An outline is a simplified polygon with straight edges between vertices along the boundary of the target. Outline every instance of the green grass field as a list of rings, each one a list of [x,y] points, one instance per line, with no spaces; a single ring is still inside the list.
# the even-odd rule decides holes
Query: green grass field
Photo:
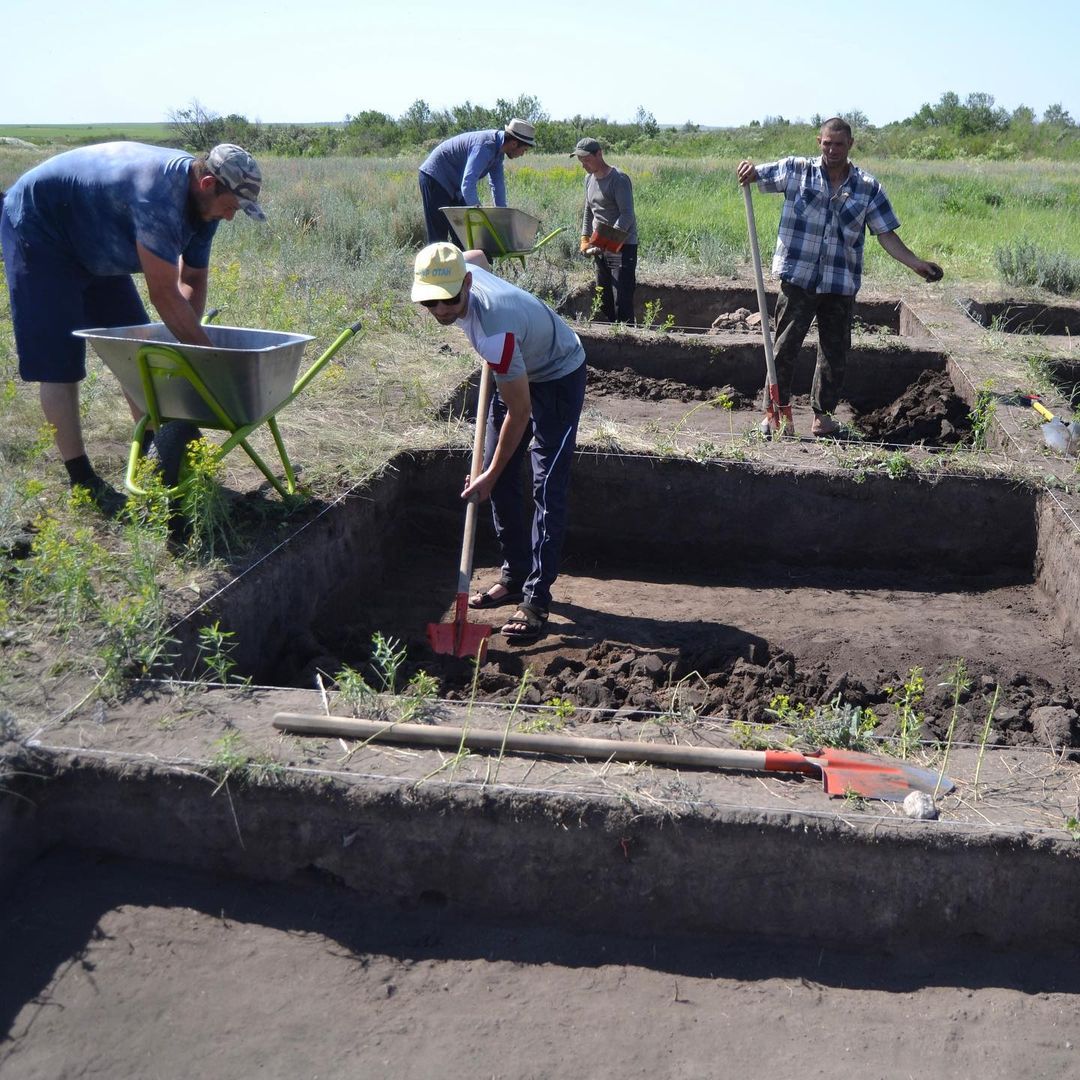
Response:
[[[16,138],[44,147],[59,148],[122,139],[152,143],[168,143],[173,136],[172,127],[167,123],[139,123],[117,122],[76,125],[0,125],[0,138]]]

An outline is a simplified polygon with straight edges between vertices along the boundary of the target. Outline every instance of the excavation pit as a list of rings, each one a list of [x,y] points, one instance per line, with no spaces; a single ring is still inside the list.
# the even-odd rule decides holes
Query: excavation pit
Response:
[[[974,735],[987,697],[1000,685],[999,735],[1008,742],[1032,742],[1042,706],[1077,707],[1077,619],[1080,574],[1075,531],[1049,498],[1012,480],[946,475],[930,480],[878,471],[819,470],[580,452],[575,461],[569,530],[547,638],[527,647],[510,647],[495,633],[476,688],[483,701],[565,699],[581,710],[613,711],[635,719],[679,705],[704,713],[767,723],[773,697],[817,703],[838,697],[879,711],[884,731],[891,720],[889,688],[901,685],[914,666],[926,672],[928,733],[937,735],[948,712],[938,676],[959,658],[965,661],[977,687],[960,720],[959,738]],[[346,667],[369,671],[375,633],[405,642],[409,657],[401,678],[421,669],[438,677],[448,698],[471,696],[472,664],[434,655],[426,643],[426,627],[451,619],[463,515],[457,493],[468,464],[463,453],[434,451],[398,456],[379,482],[320,516],[180,627],[183,671],[196,669],[196,628],[216,619],[236,636],[239,670],[259,684],[310,688]],[[498,562],[486,513],[476,548],[474,590],[497,579]],[[510,608],[470,613],[472,620],[499,627]]]
[[[1075,338],[1080,334],[1080,306],[1064,304],[1046,304],[1015,300],[983,302],[970,298],[963,298],[957,301],[960,306],[971,319],[981,327],[1007,334]]]
[[[628,429],[661,447],[672,441],[683,451],[738,440],[755,431],[761,417],[766,369],[756,291],[742,286],[640,284],[636,294],[637,326],[587,324],[578,328],[591,370],[583,424],[585,435],[611,445]],[[894,445],[953,446],[971,442],[971,404],[953,383],[945,352],[912,308],[903,301],[865,297],[856,301],[852,344],[836,416],[843,424],[842,437]],[[791,391],[796,433],[808,438],[813,417],[809,400],[816,358],[816,325],[812,327],[798,357]],[[572,294],[563,309],[568,314],[590,319],[593,291],[586,287]],[[775,308],[776,294],[767,294],[769,313]]]

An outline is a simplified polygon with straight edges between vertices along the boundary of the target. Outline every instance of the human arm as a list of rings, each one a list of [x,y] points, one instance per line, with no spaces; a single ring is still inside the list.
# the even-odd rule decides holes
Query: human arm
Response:
[[[499,382],[497,388],[507,411],[499,432],[494,454],[488,466],[473,480],[467,482],[461,494],[464,499],[474,497],[479,501],[486,501],[499,477],[509,463],[518,447],[530,421],[532,405],[528,378],[525,373]]]
[[[612,193],[618,209],[618,216],[613,225],[632,235],[634,231],[636,223],[633,198],[632,185],[630,178],[623,173],[618,172],[615,185]]]
[[[461,195],[466,206],[480,206],[480,199],[478,189],[479,179],[488,175],[496,206],[506,206],[505,185],[503,173],[502,143],[496,132],[484,132],[475,134],[471,143],[463,172],[461,184]]]
[[[894,231],[879,233],[876,238],[880,244],[889,255],[929,282],[935,282],[943,278],[943,270],[940,265],[921,259],[912,252]]]
[[[586,175],[585,182],[585,195],[583,215],[581,230],[580,253],[585,254],[591,254],[591,238],[593,230],[593,215],[589,197],[589,179]]]
[[[137,251],[151,302],[166,326],[179,342],[198,345],[211,345],[210,339],[200,324],[201,315],[205,306],[208,269],[188,266],[182,258],[176,263],[160,258],[142,244],[137,242]]]

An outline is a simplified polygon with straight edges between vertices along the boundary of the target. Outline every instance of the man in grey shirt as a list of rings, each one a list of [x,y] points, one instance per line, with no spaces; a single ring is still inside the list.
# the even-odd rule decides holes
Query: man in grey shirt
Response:
[[[631,181],[627,175],[605,161],[600,143],[593,138],[583,138],[576,145],[570,156],[577,157],[586,174],[581,244],[581,253],[593,256],[601,302],[601,314],[610,322],[634,323],[635,318],[634,307],[638,242]],[[606,230],[611,228],[620,230],[627,235],[620,239],[613,238]]]

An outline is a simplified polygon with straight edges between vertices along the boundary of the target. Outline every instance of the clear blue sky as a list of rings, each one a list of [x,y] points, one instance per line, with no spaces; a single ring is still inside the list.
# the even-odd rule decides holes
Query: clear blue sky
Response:
[[[5,0],[1,20],[5,58],[0,68],[0,124],[160,121],[195,98],[212,111],[271,122],[335,121],[370,108],[398,116],[417,98],[436,108],[534,95],[553,118],[594,115],[625,122],[643,105],[661,122],[729,126],[776,114],[792,119],[859,108],[877,125],[904,118],[945,93],[989,92],[1007,111],[1026,103],[1038,113],[1059,102],[1080,122],[1080,4],[1075,0],[1032,0],[1020,5],[994,0],[905,0],[896,4],[779,0],[762,3],[690,0],[546,0],[464,4],[430,0],[292,0],[288,3],[232,0],[96,0]]]

